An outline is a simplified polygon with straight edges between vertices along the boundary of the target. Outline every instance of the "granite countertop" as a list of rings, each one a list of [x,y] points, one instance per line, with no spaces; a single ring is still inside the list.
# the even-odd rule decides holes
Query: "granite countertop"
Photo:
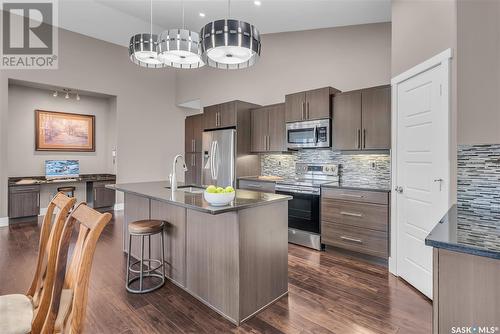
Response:
[[[496,214],[485,212],[481,214],[463,210],[454,205],[434,228],[425,240],[425,244],[432,247],[497,259],[500,259],[500,220],[497,212]]]
[[[172,192],[170,188],[170,183],[166,181],[159,181],[155,182],[148,182],[106,185],[107,188],[153,199],[195,210],[212,214],[217,214],[239,210],[269,204],[275,202],[292,200],[292,197],[283,195],[244,190],[237,189],[235,200],[228,205],[219,207],[212,206],[204,200],[202,192],[198,193],[192,193],[179,190]],[[184,185],[179,181],[178,186]]]
[[[14,186],[46,184],[67,183],[72,183],[67,181],[55,179],[51,180],[47,180],[45,176],[27,176],[25,177],[9,177],[8,182],[8,186]],[[80,174],[80,177],[70,178],[76,180],[72,182],[84,182],[107,181],[116,181],[116,175],[112,174]],[[17,182],[22,180],[26,180],[26,183],[17,184]]]
[[[341,180],[340,182],[336,182],[328,183],[321,185],[322,187],[333,188],[339,188],[357,190],[379,191],[382,192],[391,192],[391,187],[389,182],[381,181],[373,181],[369,182],[365,181],[359,181]],[[252,181],[267,182],[276,183],[284,179],[282,178],[276,179],[276,180],[264,178],[261,176],[245,176],[243,177],[238,177],[239,180],[247,180]]]
[[[380,192],[390,192],[391,188],[390,183],[386,182],[378,181],[366,182],[368,181],[362,181],[342,180],[342,179],[338,182],[323,184],[322,187],[329,188],[337,188],[357,190],[379,191]]]

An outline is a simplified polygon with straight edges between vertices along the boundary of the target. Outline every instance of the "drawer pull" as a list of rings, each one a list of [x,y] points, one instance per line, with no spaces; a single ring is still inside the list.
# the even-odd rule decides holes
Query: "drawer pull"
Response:
[[[342,194],[342,196],[357,198],[362,198],[365,196],[361,195],[347,194]]]
[[[363,243],[362,240],[348,237],[344,236],[340,236],[341,239],[347,241],[358,243]]]
[[[245,185],[248,187],[255,188],[262,188],[262,185],[249,184]]]
[[[356,217],[360,217],[364,216],[362,214],[347,212],[341,211],[340,213],[341,215],[350,216]]]

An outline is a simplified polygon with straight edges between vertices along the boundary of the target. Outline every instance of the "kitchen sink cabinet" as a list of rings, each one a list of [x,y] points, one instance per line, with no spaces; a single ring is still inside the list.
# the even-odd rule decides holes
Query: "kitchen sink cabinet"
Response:
[[[282,103],[258,108],[251,110],[251,151],[256,153],[265,152],[279,152],[286,151],[286,140],[285,105]]]
[[[301,92],[286,95],[285,98],[286,122],[293,122],[309,120],[313,120],[331,118],[331,101],[330,96],[339,92],[339,91],[331,87],[322,88]]]
[[[202,144],[203,122],[203,114],[198,114],[200,115],[195,115],[186,117],[185,124],[185,153],[193,153],[202,151]]]
[[[390,86],[379,86],[365,89],[341,93],[332,97],[333,113],[333,148],[339,150],[386,150],[391,148],[391,97]]]
[[[387,192],[350,190],[338,188],[326,188],[322,190],[321,201],[321,241],[323,244],[345,249],[386,259],[389,255],[389,193]]]

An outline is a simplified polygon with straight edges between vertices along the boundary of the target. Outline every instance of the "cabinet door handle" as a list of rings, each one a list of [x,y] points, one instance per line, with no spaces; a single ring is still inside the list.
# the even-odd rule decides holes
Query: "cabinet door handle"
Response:
[[[270,149],[270,136],[267,136],[268,144],[268,152]]]
[[[38,191],[37,196],[38,210],[40,207],[40,194]]]
[[[356,145],[359,150],[361,147],[361,129],[357,129],[357,145]]]
[[[365,196],[361,195],[347,194],[340,194],[343,196],[357,198],[362,198]]]
[[[309,101],[307,101],[306,116],[307,119],[310,119],[310,114]]]
[[[347,241],[358,243],[363,243],[362,240],[358,239],[345,236],[340,236],[341,239]]]
[[[340,213],[341,215],[350,216],[356,217],[360,217],[364,216],[362,214],[349,212],[341,211]]]
[[[305,101],[303,101],[302,104],[302,113],[301,117],[302,115],[301,119],[304,120],[305,118]]]
[[[94,188],[94,198],[93,199],[95,203],[97,195],[97,190],[98,189]]]
[[[262,185],[251,184],[247,184],[247,187],[252,188],[262,188]]]
[[[195,146],[196,148],[196,143],[195,139],[192,139],[192,150],[194,153],[196,149]]]
[[[366,129],[367,128],[363,129],[363,148],[366,148]]]

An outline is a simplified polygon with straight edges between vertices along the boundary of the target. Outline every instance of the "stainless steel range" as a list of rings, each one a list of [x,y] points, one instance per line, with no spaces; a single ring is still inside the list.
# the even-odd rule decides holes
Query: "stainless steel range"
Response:
[[[338,170],[338,165],[316,163],[318,164],[296,163],[296,178],[278,181],[276,185],[276,193],[285,194],[294,197],[288,204],[288,222],[289,220],[288,238],[289,242],[319,250],[321,249],[320,230],[320,205],[321,185],[339,181]]]

